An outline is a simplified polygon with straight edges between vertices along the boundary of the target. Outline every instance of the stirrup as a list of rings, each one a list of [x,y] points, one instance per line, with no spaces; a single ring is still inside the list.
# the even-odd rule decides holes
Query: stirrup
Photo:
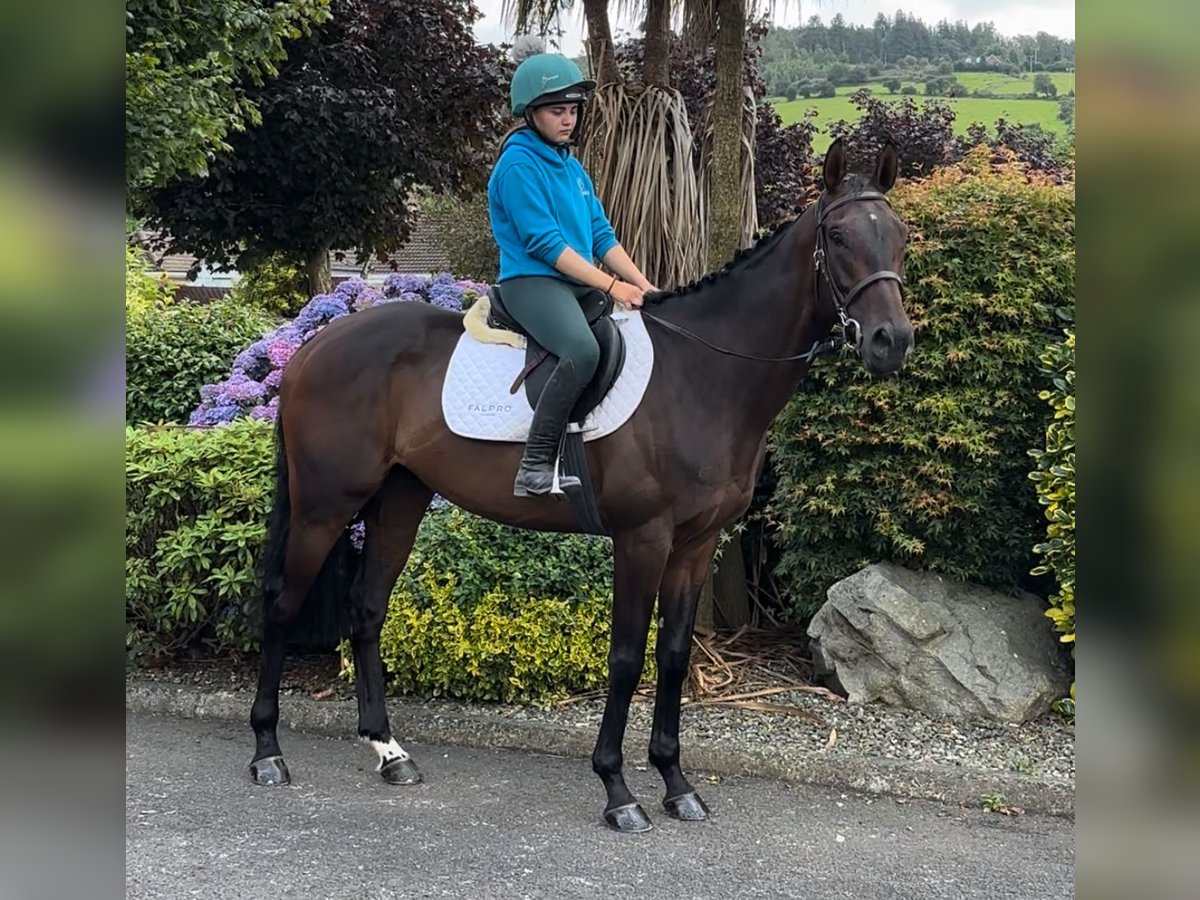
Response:
[[[581,482],[578,477],[561,473],[557,462],[552,473],[550,487],[544,491],[531,490],[520,482],[521,471],[519,469],[517,479],[514,483],[514,496],[520,497],[537,496],[553,496],[557,499],[566,499],[565,489],[573,489],[581,486]],[[544,471],[532,470],[539,475],[544,475]]]
[[[549,494],[565,498],[565,488],[580,488],[582,483],[577,476],[561,473],[562,452],[565,442],[565,435],[560,443],[554,461],[552,486]]]

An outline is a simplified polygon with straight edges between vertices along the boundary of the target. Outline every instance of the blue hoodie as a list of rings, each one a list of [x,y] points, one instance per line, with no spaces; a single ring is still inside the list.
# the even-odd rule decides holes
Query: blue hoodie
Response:
[[[488,186],[489,214],[492,231],[500,252],[499,281],[524,276],[547,276],[567,279],[552,264],[568,245],[586,260],[601,259],[618,242],[588,175],[578,160],[565,149],[554,148],[528,128],[510,135],[490,178]]]

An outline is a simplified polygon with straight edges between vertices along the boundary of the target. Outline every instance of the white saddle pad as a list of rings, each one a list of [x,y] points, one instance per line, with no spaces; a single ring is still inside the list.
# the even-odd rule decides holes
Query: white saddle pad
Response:
[[[452,355],[442,390],[442,407],[447,426],[456,434],[468,438],[509,442],[525,442],[534,415],[523,384],[514,395],[508,391],[525,364],[525,350],[480,341],[464,331]],[[591,441],[612,433],[627,421],[640,403],[650,379],[653,366],[653,347],[639,311],[615,311],[613,317],[625,340],[626,354],[624,366],[616,382],[598,407],[591,412],[582,426],[584,441]]]

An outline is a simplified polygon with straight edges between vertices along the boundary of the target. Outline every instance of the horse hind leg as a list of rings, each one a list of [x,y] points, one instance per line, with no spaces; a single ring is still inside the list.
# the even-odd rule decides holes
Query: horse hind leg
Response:
[[[366,531],[362,565],[352,594],[351,615],[352,639],[359,721],[359,736],[370,743],[379,755],[378,770],[385,781],[392,784],[411,784],[421,781],[421,773],[409,755],[391,734],[386,710],[385,687],[379,642],[391,592],[409,557],[417,532],[434,493],[407,470],[397,467],[390,472],[382,488],[363,511]]]
[[[264,608],[263,635],[258,684],[250,719],[256,742],[255,754],[250,764],[251,777],[259,784],[276,785],[290,783],[290,775],[278,744],[279,690],[287,637],[304,601],[339,539],[347,541],[346,528],[355,511],[351,511],[344,516],[329,518],[317,523],[304,523],[293,516],[287,536],[281,587],[277,589],[268,582]]]

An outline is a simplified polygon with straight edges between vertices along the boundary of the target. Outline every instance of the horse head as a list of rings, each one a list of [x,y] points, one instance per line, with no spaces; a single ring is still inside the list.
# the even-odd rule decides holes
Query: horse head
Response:
[[[868,371],[880,377],[899,371],[913,347],[913,330],[903,306],[904,253],[909,230],[893,210],[886,195],[896,181],[899,161],[895,147],[889,144],[879,153],[871,177],[848,174],[845,147],[841,139],[834,141],[825,157],[823,171],[823,191],[817,205],[814,269],[818,302],[829,304],[843,327],[846,340],[855,347]]]

